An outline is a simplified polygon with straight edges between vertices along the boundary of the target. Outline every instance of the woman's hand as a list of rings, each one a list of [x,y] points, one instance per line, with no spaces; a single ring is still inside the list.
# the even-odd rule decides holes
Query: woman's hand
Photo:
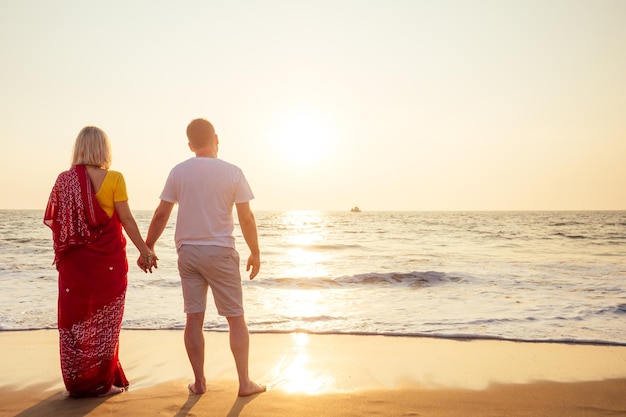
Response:
[[[148,272],[152,273],[152,268],[158,268],[157,262],[158,258],[153,251],[150,251],[145,254],[141,254],[137,260],[137,264],[141,270],[146,273]]]

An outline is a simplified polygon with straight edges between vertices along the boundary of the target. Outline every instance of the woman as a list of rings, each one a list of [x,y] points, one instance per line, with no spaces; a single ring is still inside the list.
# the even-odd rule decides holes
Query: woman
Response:
[[[108,170],[111,163],[111,147],[106,133],[97,127],[88,126],[82,129],[76,139],[70,170],[59,175],[51,192],[43,221],[52,230],[59,289],[58,309],[61,367],[65,385],[70,395],[76,397],[107,396],[125,391],[129,385],[118,359],[118,344],[124,308],[128,267],[126,252],[126,240],[122,232],[122,226],[141,254],[138,264],[145,272],[153,266],[153,258],[140,233],[129,207],[125,183],[122,173]]]

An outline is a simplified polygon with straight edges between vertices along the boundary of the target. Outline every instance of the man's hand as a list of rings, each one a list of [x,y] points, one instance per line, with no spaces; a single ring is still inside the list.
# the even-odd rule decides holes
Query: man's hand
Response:
[[[251,254],[248,259],[247,265],[246,267],[246,271],[251,271],[249,279],[252,280],[256,277],[260,269],[260,256],[258,255]]]
[[[152,268],[158,268],[157,262],[158,258],[155,253],[152,251],[146,255],[140,255],[137,260],[137,264],[141,270],[145,273],[149,272],[152,273]]]

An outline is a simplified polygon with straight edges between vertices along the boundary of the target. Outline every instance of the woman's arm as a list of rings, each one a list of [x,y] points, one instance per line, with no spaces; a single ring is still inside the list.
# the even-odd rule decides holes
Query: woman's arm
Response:
[[[115,202],[114,206],[117,213],[126,233],[140,253],[140,257],[143,261],[143,263],[138,265],[146,272],[149,269],[151,273],[152,261],[151,262],[152,254],[150,249],[146,244],[142,237],[129,206],[128,201],[123,201],[121,202]]]

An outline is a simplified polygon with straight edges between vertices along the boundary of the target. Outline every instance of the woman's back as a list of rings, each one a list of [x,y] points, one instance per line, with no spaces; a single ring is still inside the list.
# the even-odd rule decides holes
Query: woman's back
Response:
[[[128,197],[124,177],[120,172],[108,170],[92,167],[88,167],[87,171],[91,180],[93,186],[96,193],[96,197],[100,206],[102,207],[109,217],[112,217],[115,211],[114,204],[116,202],[127,201]]]

